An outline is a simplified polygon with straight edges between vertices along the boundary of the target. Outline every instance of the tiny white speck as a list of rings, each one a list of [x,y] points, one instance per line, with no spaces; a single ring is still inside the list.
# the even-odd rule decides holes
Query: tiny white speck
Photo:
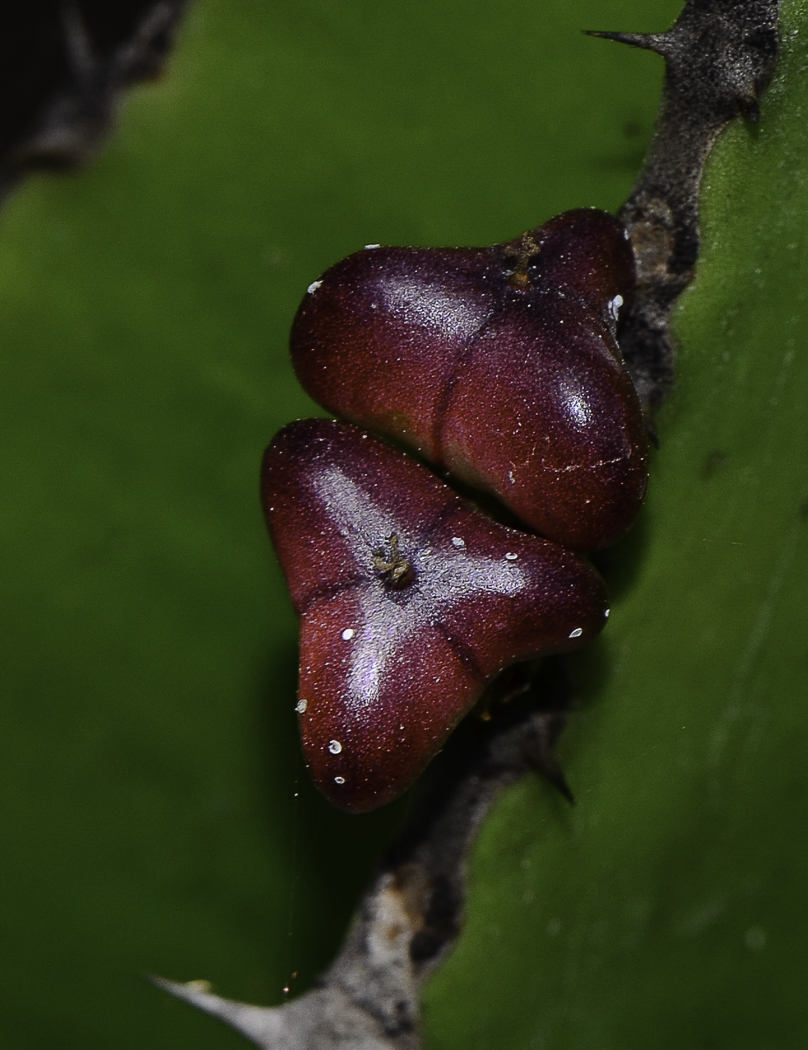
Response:
[[[367,244],[364,246],[366,250],[371,249],[375,249],[380,247],[380,244],[376,243],[372,243],[374,244]]]
[[[570,632],[569,637],[571,639],[580,637],[583,633],[582,628],[576,628]]]
[[[301,698],[296,705],[295,709],[297,713],[302,714],[306,712],[307,708],[307,700]]]
[[[511,483],[514,484],[515,482],[515,478],[513,470],[509,470],[508,473],[508,477]]]
[[[355,634],[355,630],[351,628],[346,628],[348,629],[343,630],[341,636],[343,640],[347,641],[352,639]]]
[[[518,559],[518,554],[511,552],[507,552],[505,555],[505,559],[510,561],[514,561]]]
[[[466,544],[464,539],[455,536],[451,539],[452,545],[456,548],[465,548]]]
[[[334,782],[339,785],[341,785],[345,784],[345,778],[341,777],[342,776],[338,776],[334,778]]]
[[[608,619],[610,615],[610,610],[608,607],[605,611],[604,616]]]
[[[341,753],[342,749],[343,751],[342,745],[339,741],[335,740],[331,740],[328,745],[329,752],[335,755]]]
[[[322,280],[316,280],[309,285],[307,291],[310,295],[317,291],[322,284]]]

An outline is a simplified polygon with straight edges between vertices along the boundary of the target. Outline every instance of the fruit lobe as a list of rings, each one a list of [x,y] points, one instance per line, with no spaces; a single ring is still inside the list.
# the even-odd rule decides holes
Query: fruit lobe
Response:
[[[617,541],[632,523],[644,498],[647,475],[647,446],[642,411],[616,341],[617,318],[634,285],[633,258],[621,224],[611,216],[591,208],[565,213],[515,241],[486,248],[370,248],[342,260],[311,285],[291,328],[291,351],[298,377],[309,394],[333,413],[405,442],[449,475],[494,494],[532,529],[575,549],[597,549]]]
[[[416,779],[497,672],[510,663],[583,645],[600,631],[608,614],[605,586],[593,566],[561,545],[505,527],[486,518],[419,464],[348,423],[306,419],[286,426],[265,453],[262,471],[262,497],[267,523],[301,621],[299,716],[304,753],[317,787],[337,806],[354,813],[373,809],[399,796]]]

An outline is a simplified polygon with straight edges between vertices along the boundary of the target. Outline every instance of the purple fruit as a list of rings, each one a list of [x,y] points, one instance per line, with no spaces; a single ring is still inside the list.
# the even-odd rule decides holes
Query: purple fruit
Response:
[[[290,344],[296,372],[308,393],[333,413],[405,442],[448,475],[493,493],[533,530],[575,549],[596,549],[616,542],[630,526],[643,503],[647,477],[647,445],[642,411],[616,341],[617,318],[634,284],[633,256],[620,222],[604,212],[586,209],[564,213],[516,241],[487,248],[422,249],[373,247],[339,262],[310,287],[294,321]]]
[[[605,586],[596,571],[581,557],[555,543],[505,527],[485,517],[421,465],[349,424],[311,419],[285,426],[265,453],[262,474],[262,498],[268,526],[301,620],[301,656],[298,710],[305,757],[317,786],[335,805],[352,812],[368,811],[396,798],[410,786],[500,669],[516,661],[577,648],[598,634],[608,614]]]

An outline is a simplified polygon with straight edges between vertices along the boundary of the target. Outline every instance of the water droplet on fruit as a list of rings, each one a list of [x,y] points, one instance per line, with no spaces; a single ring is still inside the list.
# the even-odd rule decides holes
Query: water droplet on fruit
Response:
[[[331,740],[328,745],[328,749],[331,753],[335,755],[341,753],[343,749],[342,745],[339,741],[335,740]]]

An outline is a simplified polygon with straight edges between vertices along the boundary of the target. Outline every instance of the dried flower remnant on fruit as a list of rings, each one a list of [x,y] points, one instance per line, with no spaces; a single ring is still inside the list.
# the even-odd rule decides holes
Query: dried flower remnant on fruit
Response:
[[[508,281],[513,288],[527,289],[531,284],[528,270],[528,266],[532,260],[541,250],[529,231],[524,233],[518,245],[508,244],[504,250],[505,257],[516,261]]]
[[[406,587],[413,582],[414,575],[411,563],[402,555],[399,549],[398,534],[392,533],[388,538],[389,550],[389,558],[381,548],[374,553],[373,560],[374,567],[383,577],[386,584],[392,588],[399,589]]]

